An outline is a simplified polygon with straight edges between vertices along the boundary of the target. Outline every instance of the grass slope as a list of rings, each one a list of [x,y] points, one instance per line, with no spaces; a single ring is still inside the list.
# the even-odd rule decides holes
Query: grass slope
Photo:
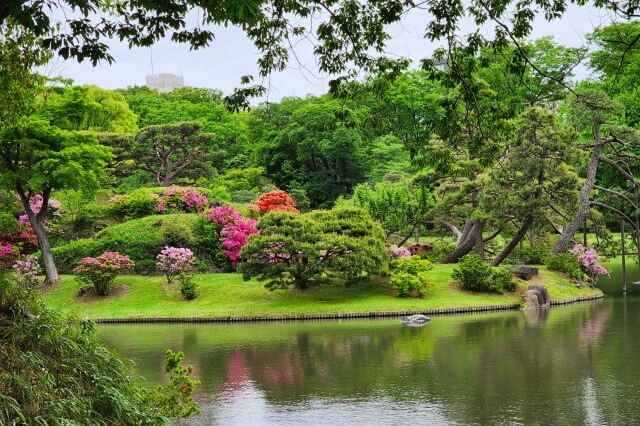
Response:
[[[468,293],[460,290],[450,277],[455,265],[435,265],[431,273],[435,283],[430,290],[429,295],[423,299],[397,298],[387,282],[378,282],[348,287],[336,286],[325,286],[306,291],[288,290],[270,291],[264,288],[263,283],[255,281],[244,282],[240,274],[209,274],[197,275],[195,279],[199,286],[199,296],[193,301],[183,301],[176,284],[166,285],[164,277],[154,276],[125,276],[117,278],[116,284],[127,287],[126,291],[116,295],[88,301],[77,296],[79,285],[71,276],[63,276],[62,281],[56,288],[42,295],[48,306],[91,318],[130,318],[251,317],[323,314],[380,312],[490,306],[520,303],[520,293],[531,283],[545,284],[553,301],[601,293],[599,289],[577,288],[561,275],[541,268],[540,275],[528,282],[519,280],[519,289],[514,293],[502,295]]]

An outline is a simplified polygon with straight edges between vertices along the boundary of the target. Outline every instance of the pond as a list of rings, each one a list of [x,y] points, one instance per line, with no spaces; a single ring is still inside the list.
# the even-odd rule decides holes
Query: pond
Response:
[[[284,425],[306,423],[315,425],[368,424],[640,424],[640,369],[637,364],[640,347],[640,297],[611,295],[602,300],[537,312],[512,311],[478,315],[436,316],[423,328],[408,328],[397,319],[219,324],[105,325],[100,327],[102,339],[135,363],[135,370],[151,387],[162,380],[163,356],[166,348],[184,351],[202,383],[197,397],[204,413],[178,424],[271,424]],[[620,294],[618,284],[612,282],[610,290]]]

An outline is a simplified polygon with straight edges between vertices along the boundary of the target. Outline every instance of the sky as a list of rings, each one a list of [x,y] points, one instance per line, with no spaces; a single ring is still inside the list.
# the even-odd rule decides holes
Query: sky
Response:
[[[153,73],[172,73],[184,76],[185,85],[218,89],[227,94],[240,85],[240,77],[249,74],[256,75],[258,52],[239,28],[214,28],[216,38],[210,47],[191,51],[187,45],[176,44],[163,39],[151,48],[128,48],[127,44],[114,40],[108,42],[116,62],[110,65],[106,63],[93,67],[90,63],[58,60],[49,65],[45,72],[51,76],[61,76],[73,79],[76,84],[94,84],[104,88],[112,89],[145,84],[145,75]],[[310,44],[303,41],[296,47],[296,57],[291,60],[287,70],[274,74],[262,82],[268,89],[267,95],[253,102],[266,100],[277,101],[284,97],[295,96],[318,95],[326,92],[331,78],[318,72]],[[532,39],[552,34],[556,41],[567,46],[579,46],[585,42],[584,36],[600,25],[605,25],[611,21],[604,12],[593,8],[570,5],[568,12],[559,20],[548,22],[541,18],[535,18]],[[416,13],[409,16],[400,24],[390,28],[392,38],[388,43],[388,51],[392,54],[411,58],[415,67],[419,65],[419,60],[430,56],[436,48],[440,47],[439,43],[431,43],[421,37],[428,15]]]

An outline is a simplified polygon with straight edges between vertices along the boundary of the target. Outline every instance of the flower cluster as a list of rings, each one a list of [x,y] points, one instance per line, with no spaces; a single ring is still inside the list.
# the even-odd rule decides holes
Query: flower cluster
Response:
[[[214,208],[206,214],[207,218],[220,227],[220,240],[225,248],[225,253],[235,267],[240,257],[240,251],[247,243],[249,235],[258,234],[257,223],[254,219],[245,219],[231,206],[224,205]]]
[[[189,273],[192,269],[195,263],[195,257],[192,251],[187,248],[165,247],[157,257],[156,267],[166,276],[168,283],[171,283],[176,276]]]
[[[209,206],[209,202],[206,196],[201,194],[194,187],[187,187],[171,186],[162,193],[162,199],[157,207],[157,211],[163,213],[169,211],[176,211],[176,210],[187,213],[194,212],[200,213]]]
[[[410,258],[412,254],[411,253],[409,249],[404,247],[398,247],[394,245],[386,248],[385,251],[389,254],[390,258],[391,261],[398,259]]]
[[[19,274],[23,282],[27,287],[31,287],[35,286],[38,282],[38,275],[40,266],[35,256],[31,256],[27,257],[22,257],[16,260],[13,265],[13,269]]]
[[[260,213],[264,214],[270,212],[287,212],[300,213],[297,209],[294,201],[285,191],[279,190],[268,192],[261,195],[255,200],[255,209]]]
[[[15,258],[15,253],[13,244],[0,242],[0,269],[9,269],[13,263]]]
[[[592,247],[591,249],[586,248],[580,244],[575,244],[573,248],[568,251],[573,254],[585,273],[594,281],[599,275],[607,275],[610,273],[606,268],[599,264],[601,258]]]
[[[34,214],[38,214],[41,210],[43,205],[43,198],[40,194],[36,194],[30,198],[29,203],[30,207]],[[49,213],[56,217],[62,217],[61,205],[59,201],[53,199],[49,199],[48,204]]]
[[[123,256],[116,252],[106,252],[96,258],[92,257],[86,257],[80,261],[77,267],[73,270],[77,275],[77,280],[94,287],[98,295],[107,295],[111,284],[119,273],[132,269],[134,266],[134,262],[130,260],[128,256]]]

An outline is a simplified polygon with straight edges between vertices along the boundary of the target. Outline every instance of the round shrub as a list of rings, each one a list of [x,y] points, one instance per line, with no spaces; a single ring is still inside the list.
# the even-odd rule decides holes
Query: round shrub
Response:
[[[160,240],[165,246],[182,247],[187,246],[192,247],[196,244],[196,239],[193,232],[191,224],[185,221],[179,216],[173,216],[162,222],[159,231]]]
[[[122,218],[139,218],[155,214],[157,214],[157,208],[161,201],[158,189],[152,188],[140,188],[125,194],[115,195],[109,199],[112,213],[117,217]]]
[[[480,256],[476,254],[470,254],[461,258],[458,264],[458,267],[453,270],[452,278],[458,281],[461,285],[462,289],[466,290],[479,292],[487,290],[492,271],[491,270],[491,266],[484,262]]]
[[[157,257],[156,267],[166,276],[168,283],[171,283],[176,276],[188,274],[192,271],[195,263],[195,257],[192,251],[187,248],[165,247]]]
[[[181,274],[177,277],[180,283],[180,291],[185,299],[190,300],[194,299],[197,295],[197,285],[190,274]]]
[[[491,291],[497,293],[501,294],[507,291],[511,292],[517,290],[517,283],[513,280],[514,274],[512,269],[508,267],[504,267],[500,268],[493,268],[493,269],[490,281],[490,285]]]
[[[258,212],[262,214],[265,214],[269,212],[286,212],[299,213],[295,202],[285,191],[279,190],[275,190],[260,195],[256,200],[255,204]]]
[[[110,289],[112,283],[118,274],[133,268],[134,264],[127,256],[123,256],[116,252],[106,252],[96,258],[91,257],[87,257],[81,260],[79,264],[74,270],[77,275],[76,279],[80,282],[94,287],[97,295],[107,295]]]
[[[392,262],[391,279],[392,284],[396,291],[399,297],[403,297],[412,296],[423,297],[432,281],[427,274],[434,267],[429,261],[416,256],[398,258]]]

